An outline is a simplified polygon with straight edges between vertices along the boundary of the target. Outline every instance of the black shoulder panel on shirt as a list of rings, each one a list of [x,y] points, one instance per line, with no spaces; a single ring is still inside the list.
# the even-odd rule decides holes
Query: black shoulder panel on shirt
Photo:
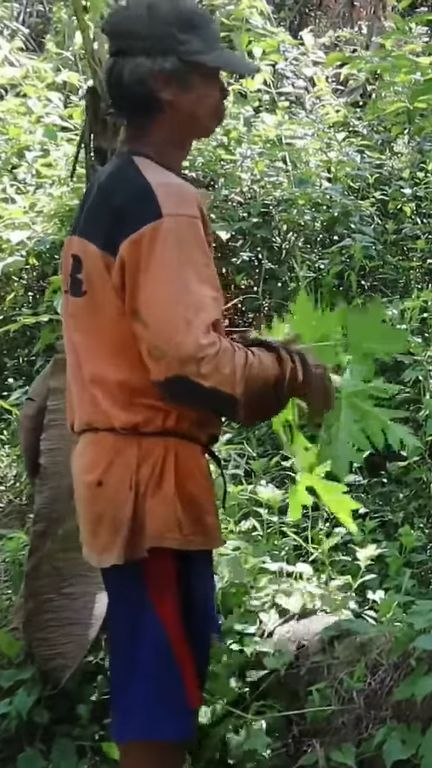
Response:
[[[96,176],[87,189],[77,214],[71,234],[86,240],[115,259],[123,242],[137,231],[162,218],[161,208],[152,187],[129,154],[120,153],[111,160]]]

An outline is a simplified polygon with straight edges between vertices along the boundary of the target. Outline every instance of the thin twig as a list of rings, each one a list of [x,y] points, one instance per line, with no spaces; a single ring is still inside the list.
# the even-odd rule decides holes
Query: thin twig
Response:
[[[265,720],[283,717],[289,717],[303,715],[315,712],[336,711],[351,709],[355,709],[354,705],[335,706],[319,707],[288,711],[282,712],[278,712],[260,715],[250,715],[227,705],[224,708],[236,715],[248,720]]]

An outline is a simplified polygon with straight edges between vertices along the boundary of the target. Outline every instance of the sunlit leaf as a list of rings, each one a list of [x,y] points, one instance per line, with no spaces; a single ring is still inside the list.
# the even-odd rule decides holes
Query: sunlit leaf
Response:
[[[118,761],[120,756],[119,750],[116,744],[112,742],[104,742],[100,745],[105,756],[114,761]]]
[[[11,633],[4,629],[0,629],[0,654],[7,658],[11,660],[15,660],[19,656],[23,649],[23,645],[21,641],[16,639]]]
[[[7,272],[17,271],[25,265],[25,258],[18,256],[11,256],[1,260],[0,258],[0,275],[1,275]]]
[[[385,310],[381,303],[374,301],[361,308],[349,308],[347,315],[347,334],[350,353],[357,358],[374,357],[384,360],[391,359],[395,355],[406,351],[408,344],[408,335],[405,330],[395,327],[388,322]]]
[[[309,492],[313,489],[319,501],[349,530],[354,533],[358,530],[353,518],[353,512],[361,507],[360,503],[354,500],[348,493],[345,485],[325,479],[322,475],[321,467],[313,473],[302,472],[298,475],[296,484],[289,491],[289,503],[290,519],[297,520],[301,518],[303,508],[311,506],[315,499]]]
[[[312,506],[313,498],[307,491],[302,482],[297,481],[295,485],[290,488],[288,497],[289,501],[289,516],[291,520],[295,522],[301,520],[303,511],[303,508]]]
[[[323,447],[323,457],[331,460],[333,469],[339,477],[344,478],[350,470],[351,462],[361,462],[363,455],[370,450],[383,450],[386,440],[395,450],[404,449],[413,453],[419,448],[419,441],[409,428],[395,420],[406,417],[405,412],[383,407],[381,402],[394,394],[395,388],[381,381],[366,382],[351,376],[349,372],[342,378],[338,391],[336,408],[327,421],[327,440]]]

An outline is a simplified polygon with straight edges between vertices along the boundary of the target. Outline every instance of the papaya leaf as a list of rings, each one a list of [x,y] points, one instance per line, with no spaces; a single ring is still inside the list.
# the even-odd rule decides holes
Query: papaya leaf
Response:
[[[392,326],[387,320],[387,316],[383,304],[378,301],[374,301],[362,308],[348,308],[346,317],[348,349],[353,358],[363,359],[368,357],[373,359],[390,360],[397,354],[405,352],[408,347],[408,334],[405,330]]]
[[[294,335],[299,337],[299,344],[309,349],[317,360],[330,366],[334,365],[339,361],[343,334],[343,320],[345,311],[343,307],[334,310],[317,307],[313,299],[305,290],[301,290],[297,297],[289,315],[284,318],[275,318],[272,325],[268,330],[264,330],[262,334],[277,340],[282,340]]]
[[[291,447],[291,450],[297,470],[309,472],[313,470],[317,465],[318,453],[318,447],[309,442],[300,431],[301,430],[296,429],[293,435]]]
[[[314,473],[302,472],[298,476],[296,485],[290,490],[289,499],[290,518],[296,520],[300,519],[302,507],[310,507],[315,499],[310,492],[311,488],[315,493],[317,498],[339,521],[343,525],[353,533],[357,533],[357,527],[353,519],[352,512],[362,506],[348,495],[346,485],[325,479],[322,474],[320,467]]]
[[[297,482],[289,491],[288,502],[289,500],[289,516],[292,521],[299,521],[302,517],[302,512],[304,507],[310,507],[313,503],[313,497],[308,492],[301,482]]]
[[[365,382],[351,377],[350,370],[341,379],[336,408],[327,420],[323,440],[322,459],[330,459],[333,471],[342,478],[348,474],[352,463],[360,463],[365,452],[372,450],[382,450],[387,442],[396,450],[405,449],[411,454],[419,447],[419,441],[408,427],[395,421],[406,416],[404,411],[386,408],[378,404],[381,399],[393,396],[399,389],[380,380]]]
[[[292,332],[300,337],[302,345],[310,349],[319,361],[328,365],[335,365],[339,359],[339,351],[341,346],[343,330],[344,308],[333,310],[317,307],[312,298],[305,290],[301,290],[293,306],[288,319],[289,326]]]

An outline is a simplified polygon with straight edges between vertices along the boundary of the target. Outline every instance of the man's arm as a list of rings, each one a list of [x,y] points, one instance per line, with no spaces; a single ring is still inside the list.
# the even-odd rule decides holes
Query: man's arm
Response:
[[[32,384],[26,397],[20,414],[19,431],[20,446],[24,461],[26,471],[31,482],[35,481],[39,472],[40,444],[43,428],[45,413],[48,399],[49,383],[49,377],[52,363],[50,363],[37,377]]]
[[[303,370],[301,359],[294,353],[275,344],[273,348],[247,347],[225,337],[221,325],[223,298],[212,257],[200,219],[192,216],[171,216],[163,219],[141,231],[124,243],[120,251],[119,271],[126,300],[126,310],[132,320],[142,355],[149,369],[151,378],[167,399],[179,405],[203,409],[244,424],[251,425],[271,418],[281,410],[292,396],[302,396]]]

